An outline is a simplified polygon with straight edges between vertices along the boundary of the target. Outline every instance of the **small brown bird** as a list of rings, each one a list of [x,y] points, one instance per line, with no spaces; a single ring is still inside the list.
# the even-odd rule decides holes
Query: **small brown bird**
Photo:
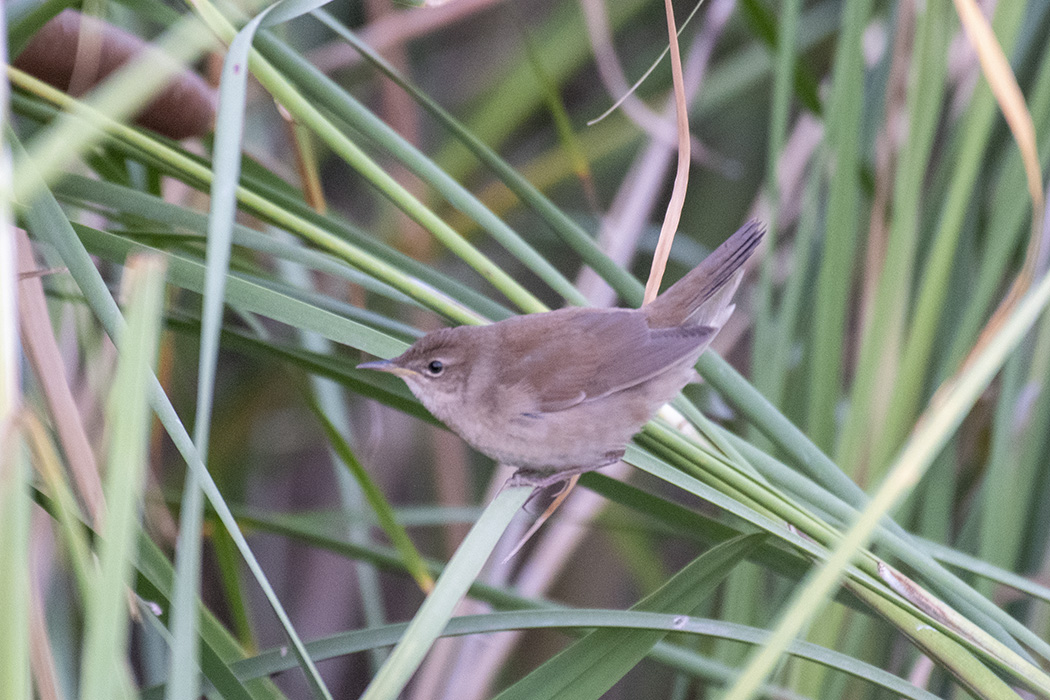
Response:
[[[570,308],[515,317],[484,326],[463,326],[435,331],[424,336],[397,358],[360,364],[358,368],[384,371],[400,376],[426,408],[476,449],[498,461],[518,468],[511,483],[547,487],[575,475],[613,464],[623,457],[628,440],[695,376],[693,366],[734,310],[731,300],[743,274],[740,269],[764,236],[764,227],[753,220],[741,228],[694,269],[651,302],[638,309]]]

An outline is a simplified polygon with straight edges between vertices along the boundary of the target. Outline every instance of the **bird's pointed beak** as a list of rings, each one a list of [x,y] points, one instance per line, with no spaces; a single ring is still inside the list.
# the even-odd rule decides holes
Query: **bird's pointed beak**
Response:
[[[357,369],[365,369],[383,371],[390,371],[395,366],[391,360],[377,360],[374,361],[362,363],[356,366]]]
[[[414,371],[400,366],[389,360],[377,360],[357,365],[356,369],[363,369],[381,371],[403,377],[416,374]]]

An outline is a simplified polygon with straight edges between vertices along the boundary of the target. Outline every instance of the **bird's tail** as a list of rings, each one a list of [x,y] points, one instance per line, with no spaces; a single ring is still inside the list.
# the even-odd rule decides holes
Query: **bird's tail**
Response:
[[[656,328],[686,325],[704,325],[720,327],[732,311],[730,302],[742,275],[739,269],[755,250],[765,233],[765,226],[752,219],[724,242],[695,268],[643,308],[647,311],[650,327]]]

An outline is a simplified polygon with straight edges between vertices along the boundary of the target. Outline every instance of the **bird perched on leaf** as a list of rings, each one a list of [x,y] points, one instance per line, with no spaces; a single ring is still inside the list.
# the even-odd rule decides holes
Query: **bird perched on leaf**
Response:
[[[488,325],[448,328],[429,333],[396,358],[360,364],[358,368],[384,371],[401,377],[426,408],[478,451],[517,469],[510,484],[547,487],[579,474],[613,464],[623,456],[629,439],[695,376],[694,365],[733,312],[732,298],[743,274],[741,268],[765,235],[763,226],[753,220],[742,227],[695,268],[652,301],[637,309],[569,308],[514,317]]]

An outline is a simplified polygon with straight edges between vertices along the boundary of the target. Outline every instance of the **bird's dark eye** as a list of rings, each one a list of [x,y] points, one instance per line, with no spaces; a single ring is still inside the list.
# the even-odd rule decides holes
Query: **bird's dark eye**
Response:
[[[444,368],[444,364],[439,360],[432,360],[427,366],[427,370],[430,375],[435,376],[439,375],[443,372]]]

